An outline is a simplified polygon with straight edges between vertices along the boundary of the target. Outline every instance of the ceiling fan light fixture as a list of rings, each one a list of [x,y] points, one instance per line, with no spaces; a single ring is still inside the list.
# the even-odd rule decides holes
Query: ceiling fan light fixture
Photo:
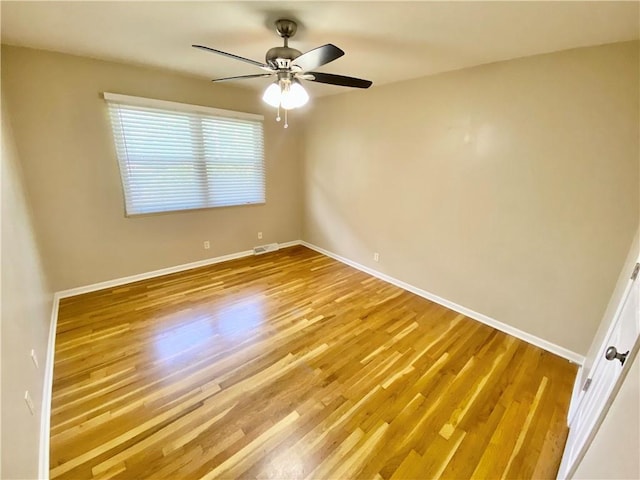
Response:
[[[262,98],[265,103],[275,108],[280,107],[286,110],[290,110],[304,106],[309,101],[309,95],[301,84],[296,81],[293,82],[283,79],[268,86],[264,93]]]

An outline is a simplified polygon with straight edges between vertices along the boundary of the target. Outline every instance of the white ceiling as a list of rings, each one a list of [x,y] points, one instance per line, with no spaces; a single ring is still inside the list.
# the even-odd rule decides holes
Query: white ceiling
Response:
[[[292,46],[304,52],[326,43],[334,43],[346,52],[345,56],[318,70],[370,79],[377,85],[503,60],[578,47],[637,39],[640,35],[640,2],[515,2],[226,2],[53,2],[1,2],[1,39],[5,43],[168,69],[206,78],[261,73],[259,69],[247,64],[191,48],[191,44],[198,43],[263,62],[265,50],[282,44],[273,27],[273,21],[281,16],[299,21],[298,34],[290,41]],[[237,82],[237,86],[262,89],[270,80],[256,79]],[[343,87],[321,86],[312,89],[316,95],[344,92]]]

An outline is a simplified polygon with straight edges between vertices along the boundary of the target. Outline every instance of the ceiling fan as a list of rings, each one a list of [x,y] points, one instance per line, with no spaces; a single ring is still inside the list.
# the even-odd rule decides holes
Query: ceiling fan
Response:
[[[285,128],[288,127],[286,111],[303,106],[310,98],[299,80],[303,80],[334,85],[366,89],[373,85],[371,81],[353,77],[312,71],[317,68],[333,61],[344,55],[344,51],[332,44],[327,44],[304,53],[288,45],[289,39],[294,36],[297,30],[297,25],[294,21],[287,19],[280,19],[275,22],[276,31],[284,41],[284,46],[269,49],[266,54],[264,63],[201,45],[192,45],[193,47],[249,63],[262,69],[265,73],[254,74],[221,78],[212,80],[214,82],[276,76],[276,80],[264,91],[263,100],[268,104],[279,109],[276,120],[280,122],[280,109],[285,110]]]

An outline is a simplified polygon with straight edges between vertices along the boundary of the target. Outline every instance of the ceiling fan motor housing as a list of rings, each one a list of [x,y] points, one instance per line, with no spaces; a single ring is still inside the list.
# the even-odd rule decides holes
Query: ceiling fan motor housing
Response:
[[[289,47],[275,47],[268,50],[266,54],[265,59],[267,64],[276,66],[276,68],[280,69],[285,68],[289,68],[293,60],[294,60],[302,54],[299,50]]]

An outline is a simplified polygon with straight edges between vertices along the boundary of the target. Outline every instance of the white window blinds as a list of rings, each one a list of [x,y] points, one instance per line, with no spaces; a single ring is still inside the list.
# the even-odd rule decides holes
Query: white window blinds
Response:
[[[265,203],[265,184],[263,142],[263,123],[262,116],[169,102],[105,93],[104,97],[108,104],[125,197],[126,213],[130,215],[259,203]]]

